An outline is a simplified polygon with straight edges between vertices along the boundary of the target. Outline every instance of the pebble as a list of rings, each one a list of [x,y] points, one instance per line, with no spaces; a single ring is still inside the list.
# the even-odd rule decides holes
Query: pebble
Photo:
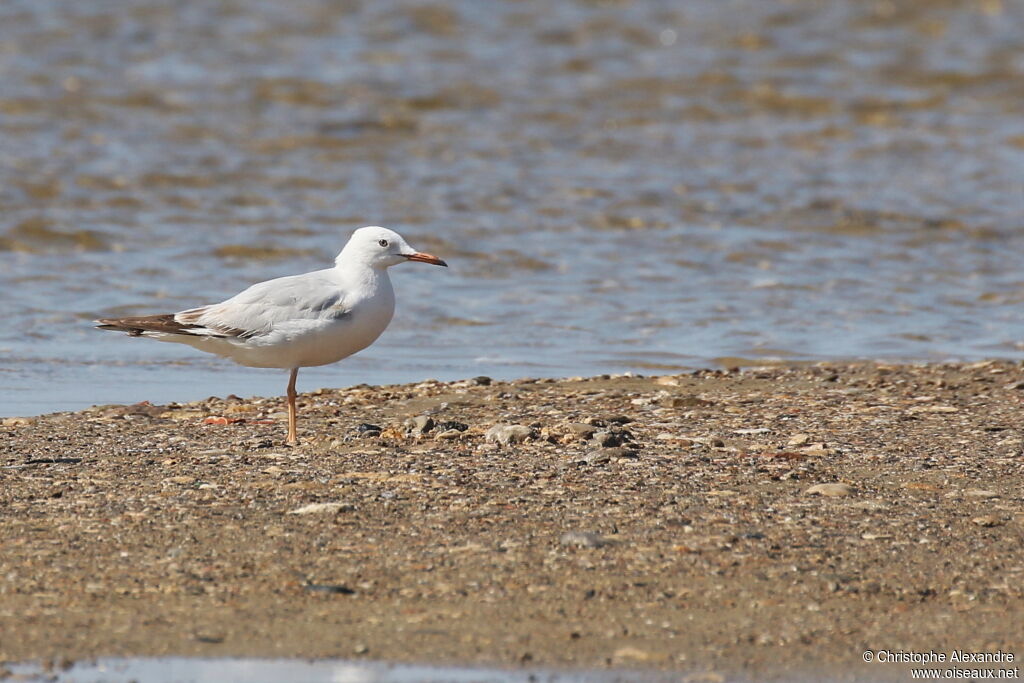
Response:
[[[419,415],[405,420],[404,425],[410,433],[421,435],[425,434],[430,431],[435,427],[435,422],[432,417],[425,415]]]
[[[560,544],[566,546],[572,546],[590,548],[598,548],[609,544],[610,542],[599,534],[593,532],[577,531],[570,531],[562,534],[559,540]]]
[[[287,514],[298,515],[327,513],[331,513],[348,512],[354,510],[354,506],[350,504],[338,502],[325,502],[323,503],[312,503],[296,509],[290,510]]]
[[[382,431],[382,427],[375,425],[366,423],[362,423],[356,427],[356,431],[360,436],[371,437],[379,436]]]
[[[590,439],[599,430],[595,426],[583,423],[571,423],[567,426],[569,431],[584,439]]]
[[[521,425],[497,424],[490,428],[485,434],[485,441],[505,445],[522,442],[529,438],[533,435],[533,430],[527,426]]]
[[[1003,524],[1002,520],[992,515],[977,516],[970,521],[975,524],[984,527],[992,527],[999,526]]]
[[[441,432],[446,431],[455,430],[461,432],[467,431],[469,427],[467,424],[460,422],[451,420],[449,421],[442,422],[436,425],[436,429]]]
[[[612,455],[608,452],[615,449],[600,449],[588,453],[579,461],[591,465],[604,464],[610,462]]]
[[[437,433],[434,438],[437,440],[452,440],[460,438],[462,436],[463,432],[457,429],[449,429]]]
[[[344,585],[336,584],[314,584],[310,583],[303,586],[306,591],[333,594],[351,595],[355,593],[355,590]]]
[[[804,433],[800,433],[793,436],[788,440],[787,445],[793,447],[807,445],[810,441],[810,436]]]
[[[684,396],[674,395],[663,395],[658,398],[658,402],[661,407],[668,408],[694,408],[707,407],[715,404],[711,401],[707,400],[691,395]]]
[[[967,497],[980,498],[994,498],[1000,496],[997,492],[989,490],[977,489],[973,488],[971,489],[967,489],[963,491],[963,495]]]
[[[838,497],[851,495],[854,491],[853,487],[842,483],[825,483],[812,486],[805,491],[805,495],[817,495],[829,497]]]
[[[613,661],[618,663],[627,662],[645,662],[652,659],[651,653],[632,646],[624,646],[615,650],[612,656]]]
[[[604,447],[615,447],[620,446],[631,439],[630,435],[626,432],[622,431],[598,431],[593,434],[591,438],[597,445]]]

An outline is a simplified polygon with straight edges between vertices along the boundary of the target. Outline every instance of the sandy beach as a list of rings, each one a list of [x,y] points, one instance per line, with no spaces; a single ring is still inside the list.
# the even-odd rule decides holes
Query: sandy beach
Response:
[[[300,447],[283,446],[282,399],[213,398],[193,404],[102,406],[85,411],[3,420],[0,453],[0,662],[159,655],[342,658],[487,665],[650,669],[706,672],[705,679],[791,679],[815,672],[905,681],[907,665],[863,663],[863,650],[1024,653],[1022,587],[1022,409],[1024,369],[1015,363],[992,362],[967,365],[885,366],[877,364],[764,368],[652,377],[605,377],[499,382],[480,377],[461,382],[319,390],[301,395]]]

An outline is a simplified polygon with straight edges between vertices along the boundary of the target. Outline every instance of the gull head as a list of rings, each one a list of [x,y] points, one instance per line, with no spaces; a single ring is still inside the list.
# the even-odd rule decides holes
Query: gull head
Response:
[[[448,267],[444,261],[430,254],[416,251],[397,233],[389,229],[376,226],[369,226],[358,229],[354,232],[346,245],[336,259],[337,264],[356,262],[376,268],[386,268],[407,261],[415,261]]]

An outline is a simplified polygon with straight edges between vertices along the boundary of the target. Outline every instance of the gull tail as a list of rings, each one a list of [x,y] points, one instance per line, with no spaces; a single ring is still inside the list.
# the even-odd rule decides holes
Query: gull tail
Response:
[[[102,319],[94,321],[97,329],[125,332],[131,336],[141,336],[147,332],[167,334],[195,334],[191,330],[204,329],[200,325],[180,323],[175,319],[175,314],[162,314],[158,315]]]
[[[174,314],[164,314],[118,318],[102,319],[94,321],[97,329],[126,332],[129,336],[142,336],[163,337],[167,335],[225,339],[232,338],[244,339],[253,336],[254,332],[225,326],[199,324],[198,320],[207,309],[203,307]]]

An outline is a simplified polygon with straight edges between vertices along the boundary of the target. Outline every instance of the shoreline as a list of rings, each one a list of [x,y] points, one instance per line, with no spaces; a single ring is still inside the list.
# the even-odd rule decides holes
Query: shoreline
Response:
[[[990,361],[966,364],[823,364],[698,371],[679,375],[494,381],[474,380],[320,390],[300,395],[300,446],[285,447],[281,398],[217,399],[165,406],[98,406],[84,411],[2,420],[0,450],[0,662],[103,656],[248,656],[362,659],[472,665],[713,671],[725,676],[784,680],[815,669],[880,679],[906,675],[906,665],[863,663],[862,651],[1001,650],[1024,655],[1024,637],[1005,626],[1024,616],[1022,536],[1024,529],[1024,370],[1018,362]]]

